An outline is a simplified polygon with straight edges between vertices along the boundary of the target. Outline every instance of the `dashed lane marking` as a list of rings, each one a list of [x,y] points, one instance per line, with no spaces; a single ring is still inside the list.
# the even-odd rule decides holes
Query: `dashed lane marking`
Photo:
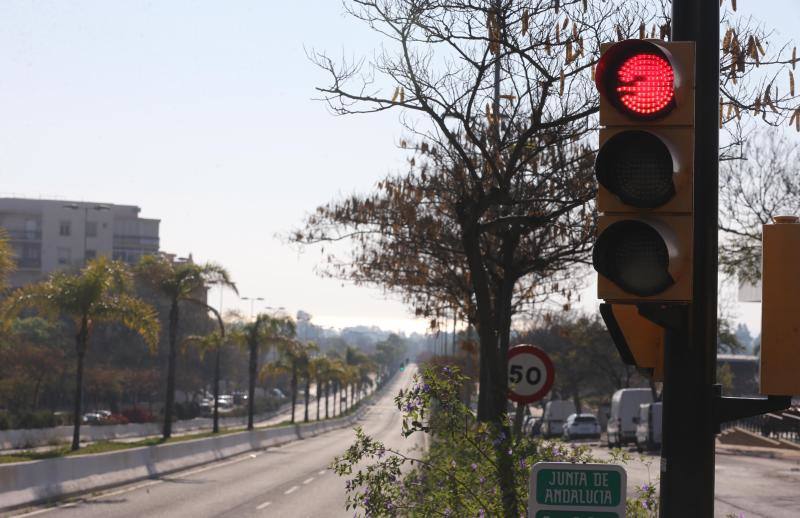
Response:
[[[306,485],[313,481],[315,479],[312,477],[309,478],[303,481],[303,484]]]
[[[256,507],[257,510],[262,510],[272,504],[270,503],[272,502],[268,501],[261,504]]]
[[[294,486],[290,488],[283,494],[288,495],[294,492],[298,489],[299,489],[299,486]]]
[[[327,471],[326,470],[322,470],[318,472],[318,475],[325,475]]]

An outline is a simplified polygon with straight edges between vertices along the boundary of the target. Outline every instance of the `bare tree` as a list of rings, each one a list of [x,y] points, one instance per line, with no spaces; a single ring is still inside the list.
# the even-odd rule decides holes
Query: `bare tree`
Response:
[[[724,162],[720,170],[720,229],[722,233],[720,245],[720,265],[724,274],[738,277],[741,281],[756,282],[761,278],[761,251],[762,225],[772,222],[773,217],[779,215],[800,215],[800,139],[793,139],[783,130],[762,130],[744,144],[742,150],[743,160]]]
[[[641,0],[594,2],[583,0],[446,0],[352,0],[345,3],[346,12],[383,36],[386,43],[371,59],[336,61],[323,52],[312,52],[310,58],[330,75],[330,84],[317,90],[333,112],[340,115],[371,113],[400,107],[408,140],[400,143],[412,151],[409,174],[384,179],[371,195],[355,196],[320,207],[292,237],[298,243],[350,240],[354,246],[351,256],[331,255],[326,273],[399,292],[420,314],[436,319],[455,306],[478,331],[480,346],[480,387],[478,419],[502,425],[508,388],[504,366],[514,312],[548,294],[559,293],[568,302],[572,294],[576,267],[586,262],[594,232],[594,182],[592,167],[596,142],[598,99],[592,80],[601,42],[633,38],[667,38],[670,32],[666,3]],[[734,20],[724,42],[722,96],[732,107],[720,120],[737,132],[741,118],[752,112],[777,125],[791,116],[787,106],[796,98],[793,91],[780,97],[770,81],[768,87],[749,77],[750,64],[782,68],[792,60],[767,53],[758,29]],[[505,475],[509,457],[498,447],[498,464],[507,516],[518,514],[513,484]]]

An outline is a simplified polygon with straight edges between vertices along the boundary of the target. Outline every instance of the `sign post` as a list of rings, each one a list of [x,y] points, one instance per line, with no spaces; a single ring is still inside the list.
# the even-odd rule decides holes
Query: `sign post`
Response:
[[[528,518],[625,518],[627,477],[625,470],[619,466],[608,464],[578,464],[559,462],[541,462],[533,466],[529,484]]]

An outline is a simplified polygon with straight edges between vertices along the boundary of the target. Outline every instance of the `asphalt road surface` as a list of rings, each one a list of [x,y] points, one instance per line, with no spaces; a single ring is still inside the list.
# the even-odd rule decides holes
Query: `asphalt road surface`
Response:
[[[715,517],[731,516],[749,518],[797,518],[800,513],[800,459],[778,459],[717,453],[716,458],[715,487]],[[656,455],[631,452],[633,459],[624,466],[628,475],[628,495],[632,496],[636,494],[636,488],[645,483],[650,483],[658,480],[660,456]],[[603,447],[593,447],[593,453],[599,458],[607,458],[608,450]]]
[[[121,488],[56,507],[29,512],[26,516],[45,515],[64,517],[185,517],[189,518],[266,516],[285,517],[350,517],[354,513],[345,510],[345,480],[328,469],[330,462],[354,441],[353,429],[347,428],[304,440],[299,440],[282,446],[254,452],[185,472]],[[407,451],[417,446],[413,438],[405,439],[401,436],[401,416],[392,400],[400,388],[408,386],[415,369],[410,366],[400,373],[370,409],[360,424],[366,432],[389,446]]]

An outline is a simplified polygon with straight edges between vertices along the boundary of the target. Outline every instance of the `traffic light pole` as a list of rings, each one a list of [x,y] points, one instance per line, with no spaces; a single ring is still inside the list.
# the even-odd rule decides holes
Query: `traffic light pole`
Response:
[[[661,465],[661,517],[712,517],[714,512],[715,448],[715,435],[718,428],[714,412],[717,337],[718,203],[719,15],[719,0],[672,0],[672,41],[695,41],[695,104],[693,258],[692,300],[690,304],[662,308],[658,315],[644,315],[661,319],[666,330],[665,344],[663,407],[664,426]]]

